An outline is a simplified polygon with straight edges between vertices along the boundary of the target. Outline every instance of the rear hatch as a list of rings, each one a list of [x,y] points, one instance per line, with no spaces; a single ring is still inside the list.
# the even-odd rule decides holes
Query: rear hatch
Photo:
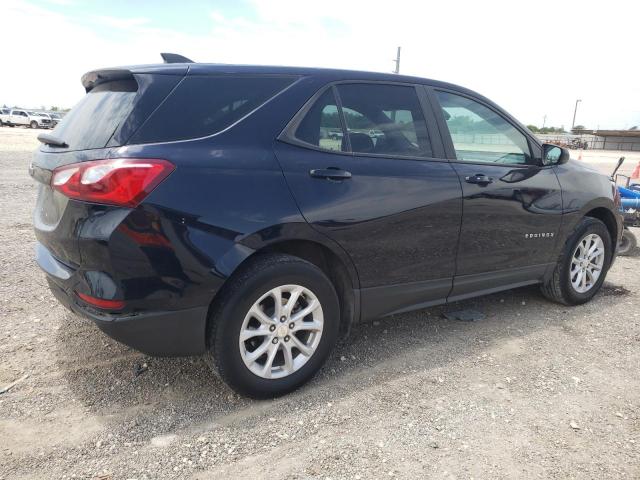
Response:
[[[163,66],[162,71],[155,71],[153,66],[139,69],[114,69],[91,72],[83,76],[83,85],[88,93],[83,98],[57,125],[49,134],[48,144],[43,144],[35,154],[30,169],[30,174],[38,183],[38,195],[34,218],[34,225],[38,242],[59,261],[71,267],[79,265],[81,260],[78,238],[83,227],[83,222],[89,215],[89,206],[80,202],[74,202],[50,186],[53,170],[64,165],[88,161],[112,158],[117,148],[125,144],[186,74],[187,66]]]

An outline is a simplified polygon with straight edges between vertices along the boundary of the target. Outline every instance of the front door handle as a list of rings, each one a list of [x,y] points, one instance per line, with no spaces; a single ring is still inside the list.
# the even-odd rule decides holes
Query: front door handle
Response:
[[[480,186],[485,186],[493,182],[494,179],[483,174],[476,174],[474,175],[465,177],[465,181],[468,183],[482,185]]]
[[[309,173],[311,177],[318,178],[323,178],[333,180],[344,180],[352,178],[351,172],[340,169],[336,167],[330,167],[325,169],[312,169]]]

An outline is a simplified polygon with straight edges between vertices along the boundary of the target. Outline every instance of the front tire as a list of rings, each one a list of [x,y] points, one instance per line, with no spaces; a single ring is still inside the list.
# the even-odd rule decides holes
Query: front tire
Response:
[[[550,277],[541,287],[542,293],[550,300],[567,305],[579,305],[587,302],[598,292],[604,281],[611,262],[613,251],[613,246],[610,234],[602,221],[589,217],[585,217],[578,224],[566,242],[561,255]]]
[[[340,313],[339,304],[335,289],[325,274],[313,264],[299,258],[281,254],[258,255],[231,278],[220,293],[214,304],[208,323],[208,363],[223,380],[239,393],[256,398],[268,398],[286,394],[308,381],[326,361],[338,338]]]
[[[30,124],[30,128],[35,129],[38,127],[38,123],[35,121],[31,121]]]

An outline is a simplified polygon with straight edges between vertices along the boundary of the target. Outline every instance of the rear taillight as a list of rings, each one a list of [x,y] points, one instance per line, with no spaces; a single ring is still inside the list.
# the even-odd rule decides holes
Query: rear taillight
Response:
[[[174,170],[175,166],[166,160],[156,159],[109,159],[84,162],[62,166],[54,170],[50,186],[70,198],[89,202],[128,207],[135,207],[161,182]]]
[[[103,299],[95,297],[89,295],[76,292],[76,294],[80,299],[89,304],[93,306],[101,309],[112,310],[119,310],[123,308],[125,304],[125,301],[115,300],[111,300]]]

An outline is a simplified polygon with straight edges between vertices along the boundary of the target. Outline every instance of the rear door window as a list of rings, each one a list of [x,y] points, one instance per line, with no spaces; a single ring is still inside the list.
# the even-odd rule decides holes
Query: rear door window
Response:
[[[342,104],[345,122],[353,152],[388,156],[433,157],[432,148],[423,111],[414,87],[398,85],[357,83],[338,85],[338,92]]]
[[[184,79],[129,141],[130,144],[172,141],[205,137],[219,132],[232,125],[259,107],[293,82],[296,77],[268,76],[257,76],[220,75],[216,76],[191,76]]]

